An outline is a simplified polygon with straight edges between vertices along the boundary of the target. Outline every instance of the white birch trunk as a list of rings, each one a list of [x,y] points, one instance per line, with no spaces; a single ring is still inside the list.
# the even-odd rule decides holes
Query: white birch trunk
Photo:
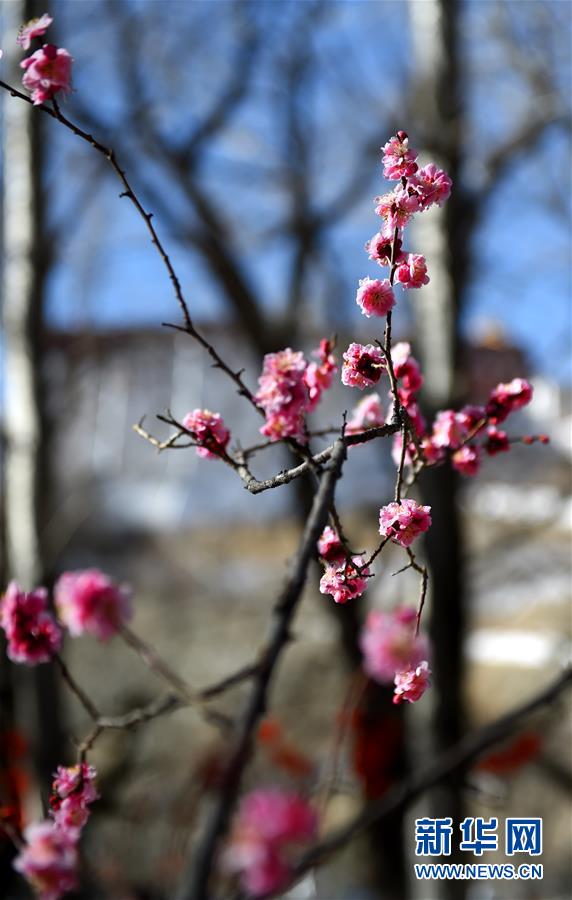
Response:
[[[39,494],[38,473],[38,459],[41,437],[41,421],[37,392],[37,361],[35,348],[37,312],[33,307],[37,300],[34,253],[36,227],[33,165],[32,108],[3,92],[4,155],[3,160],[3,230],[2,237],[4,253],[2,291],[2,317],[4,344],[5,522],[5,542],[9,574],[29,590],[42,575],[37,500]],[[26,4],[20,0],[13,0],[4,7],[5,32],[3,41],[7,56],[6,69],[11,82],[17,84],[21,71],[17,66],[18,55],[15,40],[19,26],[26,18]]]
[[[416,251],[424,254],[427,258],[430,281],[414,300],[414,312],[417,325],[417,339],[423,364],[425,398],[429,406],[436,408],[449,405],[454,392],[455,361],[454,356],[456,326],[454,292],[451,275],[445,208],[435,206],[414,220],[413,231]],[[444,3],[440,0],[409,0],[409,13],[413,51],[415,61],[416,97],[414,111],[420,114],[423,131],[432,136],[441,129],[444,133],[451,125],[443,121],[440,109],[439,94],[443,66],[447,56],[443,28]],[[443,168],[448,168],[445,160],[437,158],[432,148],[431,161]],[[412,135],[413,145],[418,141],[420,135]]]

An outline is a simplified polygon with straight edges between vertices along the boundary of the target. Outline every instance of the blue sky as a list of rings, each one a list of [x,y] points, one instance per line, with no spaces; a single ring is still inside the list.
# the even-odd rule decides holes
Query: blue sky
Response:
[[[477,262],[461,323],[465,334],[476,337],[493,321],[529,353],[535,367],[562,381],[569,376],[572,295],[570,221],[566,214],[570,193],[570,138],[558,128],[549,128],[530,154],[521,156],[493,194],[475,238]],[[154,326],[177,315],[170,286],[140,221],[125,200],[120,200],[112,173],[102,172],[90,149],[49,123],[46,133],[50,154],[48,183],[56,220],[70,203],[79,205],[72,224],[62,238],[58,261],[49,277],[48,321],[63,328]],[[335,189],[336,167],[349,167],[361,121],[375,135],[376,115],[379,119],[379,145],[388,138],[382,118],[400,107],[411,62],[405,3],[343,2],[329,5],[324,19],[317,23],[311,46],[320,71],[304,101],[304,113],[323,126],[314,137],[316,196],[325,198]],[[283,86],[269,83],[266,74],[275,48],[265,48],[251,97],[241,105],[203,164],[203,176],[212,196],[229,205],[230,219],[241,233],[238,247],[245,268],[268,307],[279,309],[291,252],[287,241],[262,236],[279,215],[280,192],[271,181],[281,153],[280,120],[271,106],[283,102]],[[229,64],[232,33],[224,21],[229,3],[132,3],[143,24],[155,16],[147,34],[141,29],[140,44],[152,91],[154,75],[160,81],[159,67],[172,64],[179,73],[174,86],[161,82],[155,112],[170,135],[192,122],[196,110],[207,104],[210,80],[223,79]],[[100,3],[62,1],[53,5],[64,40],[74,55],[77,97],[110,128],[102,137],[120,149],[126,138],[121,126],[126,100],[121,75],[122,46]],[[466,2],[463,22],[466,93],[474,144],[473,157],[502,139],[532,101],[510,61],[499,59],[496,41],[487,35],[489,3]],[[376,271],[363,252],[363,243],[377,228],[371,198],[385,189],[377,161],[366,160],[371,170],[371,189],[365,190],[346,218],[332,227],[329,239],[335,261],[337,300],[330,308],[318,273],[309,283],[322,314],[361,325],[354,301],[357,279]],[[166,240],[197,319],[226,316],[226,303],[200,257],[167,235]],[[303,4],[260,4],[256,8],[269,18],[278,9],[277,35],[295,36],[294,20]],[[146,170],[184,216],[185,203],[159,168],[149,161]],[[551,65],[569,102],[570,50]],[[179,29],[181,45],[189,45],[191,79],[175,53]],[[205,21],[208,25],[206,58],[192,45]],[[236,176],[263,159],[269,171],[254,178]],[[555,4],[554,28],[566,23],[564,4]],[[211,47],[220,51],[211,79]],[[468,166],[465,178],[478,178],[478,168]],[[415,123],[403,123],[415,143]],[[524,30],[530,26],[522,4],[522,24]],[[73,119],[74,96],[65,108]],[[90,43],[100,48],[98,54],[88,53]],[[154,31],[156,20],[162,23],[162,34]],[[156,225],[166,234],[159,215]]]

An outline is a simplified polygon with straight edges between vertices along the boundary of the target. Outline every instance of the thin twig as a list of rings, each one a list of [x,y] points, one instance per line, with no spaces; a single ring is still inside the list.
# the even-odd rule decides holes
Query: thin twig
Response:
[[[406,551],[410,561],[408,565],[404,568],[412,568],[421,575],[421,579],[420,596],[416,620],[416,635],[419,633],[421,620],[426,598],[429,577],[427,567],[417,562],[416,556],[411,548],[407,546]]]
[[[142,417],[138,423],[132,426],[132,430],[156,448],[160,452],[170,449],[183,449],[191,447],[201,446],[192,440],[182,444],[175,443],[186,433],[179,431],[169,437],[168,439],[161,441],[142,427],[146,417]]]
[[[127,645],[131,647],[154,674],[161,678],[189,703],[196,703],[199,699],[199,695],[159,656],[155,650],[127,626],[123,625],[118,632]]]
[[[404,469],[407,446],[408,431],[406,423],[404,419],[401,431],[402,444],[399,463],[397,473],[394,498],[395,502],[401,502],[401,495]]]
[[[384,537],[378,546],[369,557],[366,562],[362,568],[365,568],[370,566],[382,551],[391,538],[388,536]]]
[[[250,493],[257,494],[289,483],[307,473],[310,469],[310,464],[307,460],[294,467],[284,470],[271,478],[261,481],[257,480],[252,474],[244,461],[237,461],[237,471],[244,483],[245,487]],[[393,421],[384,425],[372,428],[358,434],[347,435],[343,439],[344,446],[348,447],[368,442],[380,437],[385,437],[396,433],[402,427],[400,422]],[[312,456],[312,464],[321,466],[328,462],[331,458],[336,444],[333,444]]]
[[[275,448],[285,443],[285,439],[273,440],[269,439],[246,448],[238,447],[237,451],[246,459],[258,452],[271,448]],[[330,427],[307,432],[308,439],[331,436],[339,434],[339,427],[330,426]]]
[[[98,721],[100,714],[94,703],[90,699],[85,692],[78,684],[72,676],[67,666],[60,655],[58,653],[54,658],[56,663],[60,669],[63,678],[72,692],[77,698],[88,714],[93,721]]]
[[[105,730],[128,730],[175,710],[192,706],[199,706],[203,714],[217,725],[229,726],[228,719],[209,709],[204,704],[254,676],[258,670],[259,663],[250,664],[197,692],[193,701],[184,697],[179,693],[169,693],[162,697],[152,701],[144,707],[136,708],[117,716],[108,716],[98,715],[94,720],[94,728],[78,746],[78,752],[81,760],[83,760],[98,738]]]

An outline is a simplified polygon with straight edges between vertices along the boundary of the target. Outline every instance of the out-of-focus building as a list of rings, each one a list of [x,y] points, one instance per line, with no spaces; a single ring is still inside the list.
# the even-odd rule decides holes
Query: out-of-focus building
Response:
[[[134,432],[132,426],[145,416],[145,429],[164,439],[170,430],[155,417],[169,409],[179,421],[194,407],[209,408],[220,413],[231,430],[232,440],[246,446],[260,442],[260,418],[233,389],[226,376],[213,368],[208,353],[186,336],[169,330],[132,330],[83,333],[51,333],[46,363],[49,386],[49,416],[52,423],[51,449],[54,477],[55,515],[58,519],[93,525],[97,528],[160,531],[215,522],[221,515],[228,519],[271,517],[292,511],[284,493],[272,491],[254,498],[245,491],[236,474],[222,464],[198,459],[194,449],[158,451]],[[341,484],[342,496],[352,496],[357,504],[370,498],[368,483],[375,478],[381,496],[390,480],[389,454],[384,451],[381,467],[378,448],[359,448],[359,467],[348,466],[349,483]],[[255,392],[261,364],[228,327],[205,326],[202,330],[232,367],[245,370],[244,379]],[[360,398],[336,379],[313,420],[315,427],[339,426],[343,409],[350,409]],[[279,447],[258,456],[252,465],[260,478],[288,465],[290,457]],[[309,355],[322,335],[317,335],[305,349]],[[331,438],[316,439],[315,448],[325,447]]]
[[[155,416],[169,408],[177,419],[196,406],[221,412],[234,437],[244,445],[259,442],[257,415],[236,395],[225,376],[212,368],[208,355],[186,336],[169,330],[132,330],[50,334],[46,365],[49,385],[49,415],[52,426],[52,455],[54,475],[54,515],[63,522],[94,520],[100,527],[160,530],[197,525],[202,518],[213,522],[220,513],[229,518],[272,515],[284,509],[284,496],[266,495],[254,499],[245,492],[235,474],[220,464],[198,460],[193,449],[158,452],[131,429],[145,415],[145,428],[164,438],[169,432]],[[477,484],[497,479],[508,486],[517,483],[547,483],[567,494],[570,409],[570,396],[558,385],[542,377],[534,377],[535,397],[527,412],[511,420],[511,431],[549,431],[555,440],[549,447],[516,448],[499,461],[487,461]],[[463,354],[467,375],[467,392],[471,402],[483,402],[493,385],[527,371],[523,351],[491,332],[481,343],[465,345]],[[349,466],[341,491],[357,505],[370,500],[372,482],[381,496],[390,483],[391,470],[386,448],[359,447],[359,466]],[[229,327],[208,325],[203,330],[236,369],[244,367],[246,382],[255,390],[260,364]],[[339,424],[341,410],[351,408],[359,398],[336,379],[315,418],[317,427]],[[286,464],[289,458],[278,449],[256,459],[255,470],[266,475]]]
[[[467,393],[471,402],[479,403],[497,383],[510,381],[516,376],[529,372],[529,365],[523,350],[508,341],[502,329],[494,323],[488,323],[480,338],[476,341],[466,342],[463,348],[463,368],[465,373]]]

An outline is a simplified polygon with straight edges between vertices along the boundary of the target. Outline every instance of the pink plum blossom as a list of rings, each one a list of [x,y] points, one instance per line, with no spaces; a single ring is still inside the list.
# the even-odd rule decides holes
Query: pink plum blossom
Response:
[[[428,645],[425,637],[416,633],[417,612],[409,607],[400,607],[391,612],[371,611],[366,620],[360,639],[360,644],[364,657],[364,670],[379,683],[390,683],[394,680],[396,673],[414,669],[428,656]]]
[[[412,193],[402,188],[399,188],[389,193],[376,198],[376,207],[375,211],[385,222],[389,229],[402,228],[406,226],[412,215],[420,209],[420,201],[417,193]]]
[[[352,560],[356,568],[346,560],[328,563],[320,581],[320,592],[324,594],[330,594],[336,603],[343,604],[362,595],[366,588],[370,571],[368,567],[363,568],[360,573],[356,567],[363,567],[365,562],[363,556],[353,556]]]
[[[393,704],[399,704],[405,701],[412,703],[418,701],[423,695],[429,686],[429,679],[431,672],[427,661],[423,660],[416,668],[409,669],[402,672],[396,672],[394,682],[395,686],[394,691]]]
[[[466,428],[464,424],[465,420],[452,410],[448,409],[438,413],[433,424],[432,441],[435,446],[444,448],[457,449],[467,434]]]
[[[522,378],[515,378],[511,382],[498,384],[491,393],[486,408],[489,419],[492,424],[498,424],[504,421],[509,414],[529,404],[532,398],[533,390],[529,382]]]
[[[452,181],[446,173],[431,163],[417,171],[411,180],[411,184],[415,185],[418,193],[421,208],[424,210],[434,204],[441,206],[450,196],[452,185]]]
[[[188,431],[192,432],[193,436],[201,446],[196,448],[197,455],[203,458],[214,459],[219,459],[226,449],[230,438],[230,432],[226,427],[220,414],[214,413],[207,409],[195,409],[184,417],[182,424]]]
[[[296,794],[283,791],[276,788],[254,790],[242,800],[234,823],[229,843],[223,858],[224,866],[227,872],[239,872],[243,889],[253,896],[274,892],[286,886],[292,870],[293,853],[311,842],[316,837],[318,821],[316,813],[305,799]]]
[[[453,453],[451,457],[451,462],[454,468],[462,474],[466,476],[473,476],[477,474],[479,470],[481,462],[481,451],[479,447],[469,445],[465,445]]]
[[[40,105],[53,98],[59,92],[69,93],[71,89],[71,68],[73,60],[68,51],[50,44],[46,44],[30,56],[24,59],[20,64],[22,68],[26,69],[22,81],[25,88],[30,91],[34,105]]]
[[[11,582],[0,604],[0,625],[5,632],[8,643],[7,654],[13,662],[33,665],[50,661],[60,649],[62,641],[62,632],[48,608],[48,592],[43,586],[28,593],[22,591],[16,582]]]
[[[309,391],[305,380],[306,364],[303,353],[287,348],[276,353],[267,354],[264,358],[263,371],[259,379],[259,390],[255,397],[256,402],[261,406],[265,413],[267,423],[259,430],[273,441],[290,437],[306,443],[304,413],[309,401]]]
[[[343,356],[343,360],[341,380],[345,385],[359,388],[361,390],[374,385],[379,381],[382,372],[386,366],[385,359],[381,350],[371,344],[365,345],[357,343],[351,343]]]
[[[369,239],[365,246],[366,251],[370,259],[375,260],[380,266],[389,266],[391,262],[391,258],[393,239],[393,231],[390,230],[386,232],[379,232]],[[405,258],[405,254],[401,251],[402,243],[402,239],[398,236],[395,241],[395,262],[402,262]]]
[[[380,280],[367,277],[359,280],[359,286],[356,297],[356,301],[362,312],[367,317],[375,316],[380,317],[385,316],[392,309],[395,304],[395,299],[392,287],[388,279]]]
[[[369,428],[383,426],[385,419],[380,397],[376,392],[363,397],[353,409],[349,420],[346,427],[346,434],[348,435],[361,433]]]
[[[115,635],[131,616],[130,591],[124,586],[119,586],[106,575],[95,569],[64,573],[55,584],[54,593],[55,605],[59,618],[73,637],[88,633],[100,640],[105,641]]]
[[[53,21],[52,17],[46,13],[41,16],[33,18],[21,26],[16,39],[16,43],[20,45],[24,50],[28,50],[31,46],[32,40],[45,34],[46,31]]]
[[[333,377],[338,368],[335,357],[332,352],[332,345],[330,341],[326,339],[321,339],[319,348],[312,353],[319,358],[319,363],[311,361],[307,366],[304,375],[304,380],[308,390],[308,400],[306,404],[306,411],[310,412],[314,410],[320,401],[323,391],[329,389],[332,383]]]
[[[488,455],[493,456],[502,452],[508,452],[510,449],[510,444],[507,433],[494,427],[489,427],[487,430],[487,435],[484,447]]]
[[[94,784],[97,773],[94,767],[85,763],[70,767],[58,767],[52,786],[50,804],[52,817],[56,823],[63,828],[81,830],[89,817],[89,805],[99,798]]]
[[[410,253],[405,261],[400,264],[396,271],[396,277],[398,282],[405,288],[418,288],[430,282],[427,273],[427,267],[424,255]]]
[[[409,142],[407,134],[402,131],[398,131],[396,136],[391,137],[389,141],[382,147],[383,155],[382,161],[384,166],[383,173],[384,177],[390,180],[399,180],[404,177],[406,178],[414,174],[418,168],[416,162],[417,154],[414,150],[409,148]]]
[[[339,537],[335,531],[330,526],[326,526],[318,542],[317,546],[319,555],[327,562],[335,562],[343,560],[345,555],[344,550]]]
[[[411,499],[405,499],[399,502],[391,502],[380,509],[379,524],[379,531],[382,536],[389,537],[397,543],[404,547],[408,547],[420,534],[426,532],[431,525],[430,506],[421,506]]]
[[[23,875],[32,886],[41,900],[56,900],[77,887],[78,854],[77,849],[76,834],[60,827],[54,822],[47,820],[29,825],[24,831],[25,845],[13,862],[14,869]]]
[[[391,354],[394,372],[397,379],[400,383],[400,387],[406,391],[411,392],[415,392],[419,391],[423,384],[423,379],[418,361],[411,354],[411,345],[407,342],[398,342],[392,349]]]

